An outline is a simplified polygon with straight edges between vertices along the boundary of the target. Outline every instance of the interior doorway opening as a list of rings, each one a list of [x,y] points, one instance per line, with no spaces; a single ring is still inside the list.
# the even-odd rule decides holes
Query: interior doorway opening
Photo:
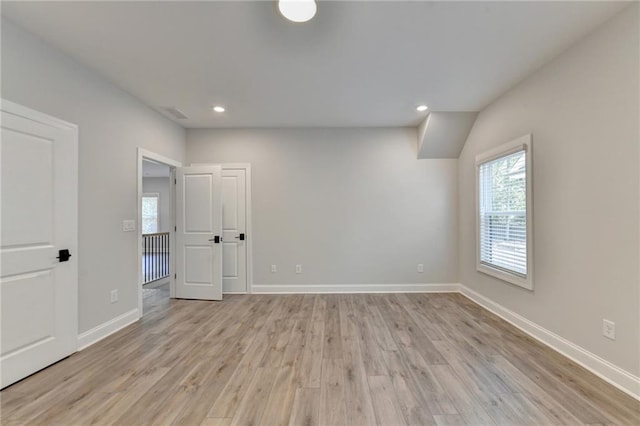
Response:
[[[170,260],[172,256],[170,249],[172,220],[171,209],[171,179],[172,171],[171,166],[144,158],[142,164],[142,193],[140,209],[141,213],[142,261],[140,265],[142,278],[143,306],[143,315],[153,310],[165,306],[169,300],[169,288]]]
[[[175,270],[175,188],[174,181],[176,168],[181,166],[181,163],[146,150],[138,148],[138,184],[137,188],[138,234],[137,242],[138,274],[137,288],[138,294],[138,317],[142,316],[167,306],[173,296],[172,292]]]

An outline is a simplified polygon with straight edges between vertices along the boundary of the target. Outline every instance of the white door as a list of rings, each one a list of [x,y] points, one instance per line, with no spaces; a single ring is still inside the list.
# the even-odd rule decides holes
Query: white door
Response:
[[[5,387],[75,352],[77,348],[77,159],[78,146],[76,126],[6,101],[2,101],[0,146],[1,212],[0,264],[1,346],[1,387]],[[65,254],[59,250],[69,250],[71,257],[65,260]]]
[[[246,169],[229,169],[223,168],[222,173],[223,233],[223,291],[227,293],[245,293],[247,289],[246,264],[246,244],[247,238],[246,229]]]
[[[176,169],[176,199],[177,203],[176,214],[176,290],[175,294],[177,298],[213,300],[222,300],[222,204],[221,195],[222,179],[220,166],[204,165]]]

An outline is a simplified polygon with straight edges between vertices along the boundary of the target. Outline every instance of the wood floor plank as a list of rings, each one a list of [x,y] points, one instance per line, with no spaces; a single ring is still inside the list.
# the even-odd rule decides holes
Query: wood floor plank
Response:
[[[173,424],[198,424],[203,420],[210,409],[212,403],[220,394],[243,356],[236,345],[229,341],[222,341],[212,347],[205,342],[202,343],[206,345],[202,350],[202,362],[198,371],[192,376],[188,376],[180,383],[178,391],[157,414],[151,417],[152,423],[167,423],[171,418]],[[132,422],[125,422],[132,425]]]
[[[392,328],[402,337],[396,342],[401,342],[406,346],[411,346],[417,348],[422,352],[425,359],[429,364],[444,364],[448,363],[432,342],[411,317],[396,295],[391,294],[384,299],[386,303],[381,312],[387,323],[392,324]]]
[[[286,348],[291,337],[296,321],[289,318],[279,318],[271,324],[266,332],[267,334],[268,346],[264,356],[260,364],[261,367],[270,368],[278,368],[281,366]]]
[[[325,358],[323,361],[320,400],[319,424],[329,426],[336,426],[345,425],[347,421],[345,401],[344,370],[342,359],[332,358]]]
[[[40,416],[28,422],[26,420],[22,423],[50,425],[54,424],[69,425],[88,423],[86,419],[87,413],[97,413],[104,412],[106,408],[115,402],[115,399],[119,398],[119,394],[96,392],[89,392],[84,395],[78,395],[78,399],[70,402],[62,407],[55,406],[48,410]]]
[[[510,363],[502,356],[497,356],[492,359],[492,363],[496,365],[498,370],[502,372],[501,379],[509,381],[511,387],[518,389],[518,392],[526,395],[527,399],[539,409],[545,412],[548,417],[552,419],[554,424],[567,425],[575,425],[581,423],[579,419],[572,414],[556,400],[548,396],[548,394],[519,370]]]
[[[277,426],[288,425],[290,418],[296,391],[301,386],[297,379],[296,370],[294,366],[285,366],[279,369],[279,370],[273,386],[269,395],[261,421],[261,424],[267,426]]]
[[[425,401],[413,375],[412,375],[403,359],[403,355],[397,351],[383,351],[391,382],[397,396],[398,402],[408,424],[413,425],[427,425],[434,424],[433,414],[429,409],[429,404]]]
[[[394,425],[399,426],[408,424],[404,416],[398,400],[398,397],[388,376],[369,376],[368,381],[378,425]]]
[[[362,353],[366,354],[363,361],[367,375],[374,376],[386,375],[386,369],[382,353],[383,347],[380,346],[375,336],[376,334],[373,324],[367,309],[366,302],[363,297],[355,297],[350,300],[356,315],[353,318],[357,331],[357,335],[359,339],[359,343]]]
[[[205,418],[201,424],[199,425],[202,426],[230,426],[231,424],[231,420],[233,419],[227,418]]]
[[[259,368],[249,386],[245,394],[231,423],[233,425],[259,425],[265,408],[274,382],[278,373],[278,369],[270,368]]]
[[[169,368],[161,368],[159,369],[152,369],[148,375],[141,376],[128,390],[120,393],[97,415],[92,419],[91,423],[96,424],[111,424],[116,422],[124,412],[125,412],[137,402],[141,396],[145,393],[169,371]]]
[[[326,317],[327,301],[327,295],[315,295],[311,321],[313,322],[324,321]]]
[[[315,426],[319,425],[319,405],[320,389],[304,388],[299,388],[296,392],[289,425],[292,426]]]
[[[477,425],[575,425],[579,424],[640,425],[640,403],[459,294],[291,295],[230,295],[220,302],[163,299],[168,287],[145,298],[144,318],[82,351],[7,388],[0,393],[0,423],[4,425],[136,425],[155,424],[214,425],[246,424],[281,425],[396,425],[400,424]]]
[[[445,390],[455,405],[457,411],[465,423],[470,424],[495,425],[495,422],[486,410],[478,396],[472,393],[471,389],[467,388],[462,380],[459,379],[449,365],[438,365],[431,367],[438,381]]]
[[[434,418],[435,421],[438,426],[463,426],[468,424],[463,421],[462,416],[458,415],[435,415]]]
[[[375,424],[376,420],[368,384],[358,336],[357,327],[355,323],[355,312],[352,305],[352,297],[348,295],[340,298],[339,307],[343,355],[346,415],[348,425],[362,426]]]
[[[449,414],[454,415],[458,413],[452,400],[444,388],[438,381],[433,372],[433,366],[428,365],[424,359],[421,352],[414,348],[408,347],[402,349],[403,357],[408,369],[418,386],[430,411],[435,415],[440,414],[448,415]]]
[[[234,372],[220,395],[213,404],[206,417],[220,418],[233,417],[251,381],[257,370],[266,350],[267,337],[265,333],[261,333],[255,338],[253,343]]]
[[[298,311],[292,315],[292,319],[299,320],[312,321],[313,309],[315,302],[315,295],[311,294],[306,294],[301,296],[301,302]]]
[[[513,365],[541,388],[550,397],[558,401],[562,401],[563,406],[571,411],[572,414],[585,424],[605,424],[614,423],[602,410],[603,407],[584,397],[575,390],[568,381],[565,381],[558,377],[553,375],[549,368],[543,367],[535,361],[534,357],[528,351],[533,348],[522,349],[518,346],[512,344],[504,350],[505,355]],[[635,417],[640,420],[640,415]]]
[[[321,380],[322,364],[323,355],[322,355],[324,336],[324,321],[313,321],[307,334],[300,364],[298,371],[299,375],[299,379],[303,387],[314,388],[319,388]]]
[[[543,416],[538,416],[526,407],[521,398],[515,394],[502,394],[496,396],[492,399],[492,403],[487,405],[486,408],[489,414],[498,425],[510,426],[515,424],[528,425],[552,424],[549,419]]]
[[[323,319],[325,327],[323,335],[324,339],[323,350],[323,358],[334,359],[341,359],[342,357],[341,339],[340,330],[339,299],[339,295],[327,295],[326,302],[325,316]]]
[[[288,343],[283,354],[282,365],[284,367],[288,367],[299,366],[303,355],[303,351],[306,343],[307,330],[308,331],[311,323],[310,319],[299,319],[295,321]]]
[[[269,337],[262,329],[264,325],[269,323],[272,319],[273,314],[277,315],[279,302],[275,302],[271,307],[272,310],[266,318],[265,323],[259,325],[259,329],[257,324],[253,325],[249,332],[256,331],[257,334],[248,347],[246,352],[221,393],[211,407],[206,417],[219,418],[233,418],[240,403],[247,389],[260,365],[269,345]],[[269,302],[273,302],[278,299],[269,298]]]
[[[366,297],[368,314],[370,314],[371,322],[375,331],[374,335],[379,345],[383,350],[390,351],[397,351],[398,349],[389,329],[387,322],[385,321],[379,308],[379,301],[386,297],[383,295],[367,295]]]

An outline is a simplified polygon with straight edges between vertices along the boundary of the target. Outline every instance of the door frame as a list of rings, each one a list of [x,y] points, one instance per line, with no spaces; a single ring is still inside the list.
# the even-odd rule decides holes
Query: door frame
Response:
[[[138,319],[142,318],[143,314],[142,270],[141,266],[142,262],[142,213],[141,206],[143,191],[143,161],[148,160],[166,165],[172,168],[170,180],[175,178],[175,167],[182,167],[182,163],[138,146],[137,151],[137,203],[136,207],[137,215],[137,232],[136,245],[138,278],[136,283],[138,295]],[[170,297],[175,297],[175,201],[175,185],[170,183],[170,215],[169,260],[169,269]]]
[[[245,184],[246,210],[245,208],[246,218],[246,227],[245,231],[246,235],[245,243],[246,251],[246,276],[247,280],[246,284],[246,294],[250,294],[252,294],[253,280],[253,251],[252,210],[252,206],[251,202],[252,198],[252,184],[251,163],[190,163],[189,166],[212,165],[220,165],[223,171],[228,170],[240,169],[245,171]],[[245,294],[245,293],[224,293],[222,294]]]

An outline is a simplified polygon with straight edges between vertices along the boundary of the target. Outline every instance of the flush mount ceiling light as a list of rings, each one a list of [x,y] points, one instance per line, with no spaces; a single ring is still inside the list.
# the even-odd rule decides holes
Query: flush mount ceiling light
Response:
[[[419,112],[423,112],[427,110],[428,108],[428,106],[424,105],[420,105],[416,107],[416,110]]]
[[[225,112],[225,108],[221,106],[214,106],[213,109],[215,112],[220,113]]]
[[[315,16],[317,10],[317,6],[315,0],[278,0],[278,8],[281,14],[290,21],[297,22],[307,22]]]

